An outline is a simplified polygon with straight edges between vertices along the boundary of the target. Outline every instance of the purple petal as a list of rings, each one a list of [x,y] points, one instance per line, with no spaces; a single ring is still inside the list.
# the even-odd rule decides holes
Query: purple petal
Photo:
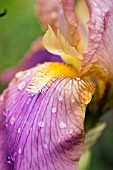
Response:
[[[90,20],[88,24],[89,32],[89,37],[87,51],[85,55],[84,53],[84,58],[82,70],[82,74],[86,74],[88,72],[90,75],[90,72],[95,75],[105,79],[113,76],[113,71],[112,67],[113,59],[112,55],[113,53],[113,45],[112,41],[113,33],[113,1],[111,0],[110,1],[104,0],[96,0],[94,1],[86,0],[88,6],[90,11]]]
[[[5,124],[5,114],[4,116],[5,112],[5,106],[6,102],[5,104],[5,99],[7,95],[7,90],[3,91],[5,92],[0,96],[0,170],[10,170],[10,168],[9,168],[7,163],[6,165],[7,153],[7,148],[6,150],[7,146],[7,130]]]
[[[6,69],[0,77],[0,81],[5,84],[10,82],[17,72],[25,70],[35,66],[36,64],[40,64],[46,62],[63,62],[61,58],[57,55],[54,55],[50,53],[43,49],[42,48],[41,41],[39,40],[37,40],[32,46],[28,53],[26,55],[22,60],[19,65],[15,67],[10,69]]]
[[[7,98],[5,99],[4,114],[6,118],[1,120],[4,121],[6,132],[7,132],[5,138],[1,128],[1,133],[0,133],[3,137],[2,141],[5,147],[1,148],[5,152],[1,154],[0,165],[0,170],[21,170],[26,170],[30,169],[35,170],[65,170],[78,170],[78,162],[82,153],[84,138],[84,130],[83,123],[84,119],[85,105],[81,103],[78,92],[78,80],[64,77],[58,78],[53,78],[51,83],[51,87],[47,86],[43,89],[44,93],[39,92],[32,96],[27,90],[31,80],[36,74],[40,70],[39,66],[16,75],[15,79],[11,82],[7,90]],[[1,122],[1,126],[3,126],[3,122]]]

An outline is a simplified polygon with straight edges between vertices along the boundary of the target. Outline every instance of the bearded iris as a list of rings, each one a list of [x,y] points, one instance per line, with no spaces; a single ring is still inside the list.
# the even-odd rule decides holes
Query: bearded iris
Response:
[[[46,34],[44,35],[43,40],[36,41],[29,53],[23,62],[19,67],[8,73],[4,73],[0,80],[7,81],[7,76],[12,75],[19,70],[23,70],[32,66],[38,63],[46,62],[38,65],[30,69],[17,73],[7,88],[1,96],[0,107],[0,170],[12,169],[17,170],[21,169],[24,170],[30,169],[51,170],[73,170],[78,169],[78,162],[83,151],[84,137],[84,124],[85,112],[87,111],[88,115],[86,131],[87,131],[96,124],[101,114],[112,107],[112,101],[106,104],[106,100],[113,98],[110,92],[112,88],[112,38],[112,30],[113,14],[112,10],[113,6],[113,1],[108,2],[104,1],[86,1],[90,12],[90,20],[88,25],[89,31],[87,50],[83,53],[85,45],[84,44],[85,38],[80,39],[80,35],[85,35],[82,37],[86,37],[87,32],[84,28],[79,34],[79,27],[82,28],[81,17],[79,13],[79,5],[75,16],[74,1],[64,1],[66,0],[46,2],[38,0],[38,14],[45,28],[50,25]],[[95,92],[94,98],[91,105],[86,109],[87,104],[91,101],[92,96]],[[80,20],[79,25],[77,22],[77,14]],[[45,49],[49,51],[48,53]]]

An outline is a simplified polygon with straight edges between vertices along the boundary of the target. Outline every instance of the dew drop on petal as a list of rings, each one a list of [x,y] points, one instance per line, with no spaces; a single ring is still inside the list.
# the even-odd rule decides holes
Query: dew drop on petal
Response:
[[[72,97],[71,102],[74,103],[75,101],[74,97],[73,99]]]
[[[6,122],[5,121],[5,126],[8,127],[8,123]]]
[[[10,165],[11,161],[11,157],[9,156],[7,156],[7,163],[9,163]]]
[[[16,73],[15,77],[18,78],[20,78],[24,73],[25,72],[21,71],[17,73]]]
[[[69,132],[70,136],[73,132],[73,129],[70,129]]]
[[[16,152],[11,156],[11,160],[14,161],[16,160],[17,153]]]
[[[69,83],[72,84],[72,80],[69,80]]]
[[[58,141],[59,144],[61,140],[59,136]]]
[[[4,116],[7,116],[9,112],[8,110],[4,110],[3,113]]]
[[[0,101],[2,101],[3,103],[4,99],[4,95],[1,95],[0,97]]]
[[[18,90],[22,90],[24,87],[25,89],[26,83],[27,82],[23,81],[19,83],[18,86]]]
[[[67,126],[62,120],[59,124],[60,128],[66,128]]]
[[[20,147],[18,150],[19,155],[20,154],[22,153],[22,149]]]
[[[62,95],[61,97],[60,95],[58,98],[59,101],[62,101],[63,99]]]
[[[44,148],[46,148],[47,150],[48,146],[47,144],[46,144],[44,144]]]
[[[31,126],[30,131],[31,133],[33,129],[33,128]]]
[[[14,125],[15,121],[15,118],[13,116],[10,120],[11,125]]]
[[[20,133],[21,132],[21,128],[18,128],[17,133]]]
[[[38,122],[38,126],[40,127],[44,127],[45,123],[43,121],[39,121],[41,122]]]
[[[77,79],[75,80],[80,81],[80,78],[78,77],[75,78]]]
[[[105,15],[105,13],[102,13],[103,18]]]
[[[97,6],[97,4],[95,2],[93,3],[96,8]]]
[[[29,70],[28,71],[27,69],[26,74],[28,77],[31,73],[31,71]]]
[[[53,107],[52,109],[52,113],[56,113],[56,107]]]

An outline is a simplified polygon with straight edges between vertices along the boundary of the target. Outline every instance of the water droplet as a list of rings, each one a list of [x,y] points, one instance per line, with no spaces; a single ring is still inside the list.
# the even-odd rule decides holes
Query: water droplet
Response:
[[[7,109],[3,111],[3,115],[6,116],[8,115],[9,111]]]
[[[11,161],[11,157],[9,156],[7,156],[7,163],[9,163],[10,165]]]
[[[20,147],[18,150],[19,155],[20,154],[22,153],[22,149]]]
[[[23,81],[19,83],[18,86],[18,90],[22,90],[24,87],[25,89],[26,83],[27,82]]]
[[[60,128],[66,128],[67,126],[62,120],[59,124]]]
[[[80,81],[80,78],[78,77],[76,77],[76,80]]]
[[[17,78],[21,77],[24,73],[25,72],[21,71],[17,73],[16,73],[15,77]]]
[[[17,153],[16,152],[11,156],[11,160],[14,161],[16,160]]]
[[[47,144],[46,144],[44,144],[44,148],[46,148],[47,150],[48,146]]]
[[[10,120],[11,125],[14,125],[15,121],[15,118],[13,116]]]
[[[8,127],[8,123],[6,121],[5,126]]]
[[[93,3],[96,8],[97,6],[97,4],[95,2]]]
[[[72,80],[69,80],[69,83],[72,84]]]
[[[40,127],[44,127],[45,123],[43,121],[39,121],[41,122],[38,122],[38,126]]]
[[[17,133],[20,133],[21,132],[21,128],[18,128]]]
[[[31,74],[31,70],[27,70],[26,73],[27,77],[28,76]]]
[[[72,97],[71,102],[74,103],[75,101],[74,97],[73,99]]]
[[[74,130],[72,129],[70,129],[69,132],[70,136],[72,134]]]
[[[56,113],[56,107],[53,107],[52,109],[52,113]]]
[[[62,95],[61,97],[60,95],[58,98],[59,101],[62,101],[63,99]]]
[[[105,13],[102,13],[103,18],[105,15]]]
[[[33,128],[31,126],[30,131],[31,133],[33,129]]]
[[[59,144],[61,140],[59,136],[58,141]]]
[[[4,99],[4,95],[2,94],[0,97],[0,101],[2,101],[3,103]]]

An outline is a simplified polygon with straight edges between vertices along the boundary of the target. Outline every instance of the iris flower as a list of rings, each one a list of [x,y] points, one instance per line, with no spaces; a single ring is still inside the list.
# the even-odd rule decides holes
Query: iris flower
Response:
[[[113,71],[112,67],[113,59],[112,55],[113,53],[112,43],[113,31],[113,0],[91,0],[81,1],[77,2],[75,14],[75,0],[52,0],[48,1],[44,0],[37,0],[37,13],[45,29],[48,29],[43,38],[35,42],[26,56],[19,66],[11,70],[6,71],[1,77],[1,82],[9,82],[12,77],[16,74],[12,81],[10,82],[8,88],[3,93],[0,98],[0,170],[78,170],[78,163],[83,152],[85,133],[95,126],[99,120],[100,116],[108,110],[112,108],[113,101],[112,100],[113,96],[112,93]],[[85,22],[89,15],[81,8],[89,10],[90,18],[88,25],[88,31]],[[85,114],[86,118],[85,122],[86,126],[84,131],[84,124]],[[96,137],[98,136],[103,127],[100,127],[100,131]],[[16,71],[25,70],[17,73]],[[89,103],[92,99],[91,105]]]

